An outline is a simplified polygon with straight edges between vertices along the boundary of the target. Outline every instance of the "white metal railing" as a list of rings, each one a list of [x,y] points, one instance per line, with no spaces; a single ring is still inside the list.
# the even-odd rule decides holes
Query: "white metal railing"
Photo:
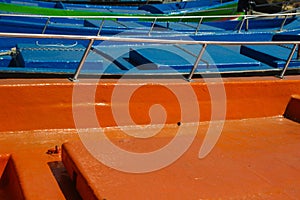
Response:
[[[282,31],[284,26],[286,22],[288,17],[295,17],[300,15],[300,13],[296,11],[300,10],[297,8],[295,8],[293,9],[279,13],[271,14],[266,14],[248,15],[243,15],[243,17],[239,26],[238,31],[239,32],[241,32],[242,28],[244,23],[246,23],[245,30],[248,31],[249,29],[249,20],[254,19],[264,18],[277,17],[284,17],[284,19],[280,27],[279,31]]]
[[[244,42],[238,41],[201,41],[179,40],[153,39],[149,38],[135,38],[117,37],[93,36],[71,35],[40,34],[36,34],[14,33],[0,33],[0,37],[17,38],[45,38],[58,39],[81,40],[88,40],[89,42],[88,46],[87,46],[74,75],[70,80],[74,81],[78,80],[78,77],[86,59],[91,49],[93,44],[95,40],[108,41],[123,42],[146,43],[171,44],[177,44],[175,45],[186,44],[194,44],[203,45],[188,76],[187,81],[191,81],[195,71],[208,45],[294,45],[287,59],[284,67],[282,71],[279,76],[283,80],[285,73],[294,54],[296,50],[300,43],[300,41],[242,41]]]
[[[150,35],[157,21],[169,21],[176,20],[180,21],[185,20],[192,20],[197,23],[194,33],[195,35],[199,32],[201,25],[205,20],[218,19],[241,19],[239,25],[233,31],[241,32],[244,24],[246,23],[245,30],[247,31],[249,30],[248,26],[249,20],[263,18],[273,18],[278,17],[285,18],[279,28],[279,31],[282,31],[288,17],[294,17],[300,15],[300,12],[293,12],[297,10],[296,9],[286,12],[282,13],[270,14],[248,15],[227,15],[205,16],[206,15],[200,16],[201,15],[195,16],[154,16],[113,16],[56,16],[34,15],[12,14],[0,14],[0,16],[26,17],[35,18],[45,18],[47,19],[43,28],[42,33],[46,33],[45,32],[52,19],[57,18],[80,19],[97,19],[102,20],[98,28],[97,36],[99,36],[103,27],[104,27],[105,20],[116,20],[120,19],[137,20],[144,20],[152,22],[152,24],[149,28],[148,35]]]

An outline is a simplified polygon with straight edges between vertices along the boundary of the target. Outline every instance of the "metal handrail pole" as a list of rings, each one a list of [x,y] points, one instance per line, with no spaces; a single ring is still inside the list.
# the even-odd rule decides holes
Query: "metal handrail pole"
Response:
[[[102,19],[102,21],[99,27],[99,29],[97,35],[98,36],[100,36],[100,33],[103,27],[105,19]]]
[[[248,31],[249,29],[249,19],[246,15],[245,21],[246,19],[245,31]]]
[[[280,27],[279,31],[282,31],[285,24],[287,20],[288,15],[286,15]]]
[[[201,17],[198,24],[194,34],[196,35],[197,34],[200,27],[202,23],[203,19],[203,17]]]
[[[246,16],[244,16],[238,31],[238,33],[240,33],[244,23],[246,19]]]
[[[154,18],[154,20],[150,29],[148,33],[148,36],[150,36],[153,29],[157,20],[157,18]]]
[[[0,32],[0,37],[17,38],[40,38],[59,39],[82,40],[102,40],[106,41],[125,42],[132,42],[149,43],[172,44],[195,44],[202,45],[206,44],[213,45],[229,45],[233,46],[238,45],[279,45],[284,44],[291,45],[300,44],[300,41],[205,41],[189,40],[167,39],[161,39],[133,37],[128,37],[106,36],[98,36],[76,35],[68,35],[60,34],[62,35],[54,34],[42,34],[22,33]]]
[[[279,78],[283,79],[286,71],[294,54],[296,50],[296,49],[298,46],[298,44],[294,44],[294,45],[285,64],[285,65],[279,77]]]
[[[42,32],[42,34],[44,34],[48,25],[50,22],[50,17],[48,17]]]
[[[197,58],[192,69],[191,70],[189,75],[187,79],[186,80],[190,82],[195,71],[198,66],[199,63],[205,51],[208,44],[206,43],[202,45],[202,49],[201,49]]]
[[[87,47],[86,48],[84,53],[80,61],[79,66],[78,66],[74,75],[72,79],[71,77],[70,80],[74,82],[77,81],[78,77],[83,66],[89,53],[92,46],[94,42],[94,39],[90,39],[90,41]]]

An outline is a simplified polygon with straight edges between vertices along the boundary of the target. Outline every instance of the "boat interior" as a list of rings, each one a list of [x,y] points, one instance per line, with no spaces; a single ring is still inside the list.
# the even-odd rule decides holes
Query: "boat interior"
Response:
[[[193,79],[193,83],[178,79],[104,79],[94,82],[90,79],[83,79],[75,83],[65,79],[2,79],[0,88],[2,109],[0,116],[3,122],[0,127],[0,165],[1,173],[0,195],[1,199],[128,199],[134,194],[134,199],[180,199],[184,198],[225,199],[296,199],[299,195],[299,144],[300,116],[299,112],[300,102],[299,93],[300,83],[299,76],[287,75],[284,80],[276,77],[263,77],[223,78],[219,80],[210,78]],[[123,154],[115,156],[114,152],[106,146],[107,141],[123,150],[147,157],[142,153],[157,152],[159,157],[155,162],[150,160],[124,161]],[[175,149],[184,150],[180,157],[175,157],[173,162],[168,163],[165,159],[171,157],[167,150],[174,152],[169,144],[176,144]],[[106,155],[110,160],[96,159],[93,146]],[[123,109],[129,109],[130,113],[117,115]]]
[[[6,200],[15,199],[65,199],[70,200],[93,199],[98,200],[115,199],[294,199],[300,197],[300,127],[299,24],[298,13],[293,12],[258,16],[246,15],[223,16],[228,21],[211,21],[221,16],[134,17],[107,16],[103,17],[71,17],[0,14],[0,120],[0,199]]]
[[[27,74],[33,74],[38,73],[48,75],[61,75],[70,76],[77,71],[80,65],[80,74],[101,76],[106,75],[122,76],[135,74],[140,75],[164,74],[171,75],[188,75],[193,68],[193,74],[213,74],[217,73],[226,74],[264,73],[278,73],[287,67],[289,71],[297,72],[299,68],[298,56],[295,52],[298,44],[299,20],[297,13],[286,13],[266,16],[246,16],[239,20],[215,21],[206,21],[211,16],[205,17],[124,17],[114,16],[82,19],[42,16],[1,14],[0,19],[1,29],[0,72],[4,73]],[[189,19],[198,20],[198,22],[184,22],[180,19]]]

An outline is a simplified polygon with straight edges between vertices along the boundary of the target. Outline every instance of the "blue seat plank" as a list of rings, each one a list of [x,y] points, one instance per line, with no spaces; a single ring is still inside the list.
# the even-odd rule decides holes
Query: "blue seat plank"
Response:
[[[257,45],[253,45],[251,46],[247,45],[241,47],[241,52],[242,54],[252,58],[258,60],[271,66],[277,68],[283,68],[289,55],[291,51],[291,46],[287,46],[267,45],[262,45],[264,46]],[[299,67],[300,65],[300,61],[296,59],[296,53],[289,65],[291,67]]]
[[[171,45],[159,45],[155,46],[133,47],[130,51],[129,56],[129,60],[137,65],[141,69],[166,69],[170,68],[177,69],[191,69],[201,48],[201,45],[183,45],[179,46]],[[198,66],[198,68],[215,68],[238,67],[260,67],[260,62],[239,54],[229,49],[223,47],[210,45],[207,49],[203,56],[201,61]]]
[[[82,57],[86,48],[81,45],[77,45],[74,47],[69,47],[67,46],[63,47],[58,45],[56,46],[52,45],[48,46],[45,44],[41,45],[35,44],[18,44],[17,48],[19,52],[17,59],[18,67],[31,68],[46,68],[75,69],[77,68]],[[94,53],[89,53],[89,54],[83,68],[87,70],[98,70],[103,68],[103,62],[102,58],[98,55]]]

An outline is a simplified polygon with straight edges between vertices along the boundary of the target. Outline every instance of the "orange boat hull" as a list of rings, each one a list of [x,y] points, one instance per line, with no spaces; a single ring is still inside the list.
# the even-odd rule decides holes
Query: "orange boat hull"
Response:
[[[83,80],[78,83],[73,83],[66,80],[47,79],[35,80],[0,80],[0,102],[2,106],[0,114],[0,170],[1,180],[0,197],[4,199],[79,199],[79,195],[84,199],[143,199],[148,197],[152,199],[290,199],[300,197],[300,170],[299,151],[300,143],[298,135],[300,128],[298,121],[300,117],[299,106],[300,78],[296,76],[288,76],[284,81],[273,77],[225,78],[220,81],[197,79],[191,83],[174,80],[127,80],[123,82],[103,79],[96,83],[90,80]],[[172,142],[179,128],[183,128],[187,132],[181,137],[189,137],[190,129],[197,129],[191,144],[177,160],[162,168],[144,173],[129,173],[114,169],[102,163],[89,153],[84,146],[78,130],[85,130],[90,136],[100,131],[104,132],[113,143],[130,152],[144,153],[161,149],[167,144]],[[221,122],[224,122],[218,139],[212,149],[201,159],[198,155],[207,134],[211,119],[216,126]],[[193,91],[192,98],[196,97],[196,102],[187,97],[181,102],[175,88]],[[155,136],[143,139],[139,138],[150,131],[164,121],[161,131]],[[124,108],[129,110],[131,121],[124,115],[118,115],[118,109],[124,110]],[[135,132],[137,137],[125,135],[122,127]],[[128,91],[118,96],[115,91]],[[96,115],[98,124],[93,123]],[[192,115],[193,111],[198,112],[199,115]],[[142,126],[150,129],[139,130]],[[91,115],[88,111],[95,111]]]

